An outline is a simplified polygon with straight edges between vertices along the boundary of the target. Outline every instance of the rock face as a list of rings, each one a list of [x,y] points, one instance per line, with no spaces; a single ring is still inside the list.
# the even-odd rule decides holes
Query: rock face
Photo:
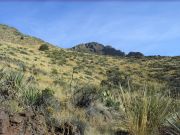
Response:
[[[93,53],[103,55],[118,56],[125,56],[125,53],[120,50],[116,50],[116,49],[110,46],[105,46],[102,44],[95,42],[88,42],[90,43],[80,44],[78,45],[73,47],[73,48],[70,49],[80,52]]]

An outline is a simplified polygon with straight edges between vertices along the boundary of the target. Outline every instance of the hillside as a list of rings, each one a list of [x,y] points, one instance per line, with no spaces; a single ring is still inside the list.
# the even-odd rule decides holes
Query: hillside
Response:
[[[6,80],[10,80],[7,84],[7,89],[5,83],[1,83],[0,96],[7,101],[5,103],[1,101],[1,106],[6,108],[10,112],[21,114],[22,112],[26,112],[27,106],[32,106],[33,109],[38,112],[37,116],[41,115],[48,117],[42,120],[46,124],[47,128],[42,130],[48,130],[49,134],[53,133],[60,134],[64,131],[68,131],[62,129],[64,125],[70,128],[68,129],[74,128],[88,135],[108,134],[122,131],[124,134],[130,133],[131,130],[123,126],[119,122],[119,118],[122,118],[123,113],[119,113],[118,107],[120,103],[117,99],[117,92],[120,92],[120,86],[125,90],[132,89],[133,99],[138,97],[137,104],[140,99],[143,89],[151,90],[152,93],[164,93],[167,91],[171,93],[164,101],[164,96],[161,98],[153,99],[153,101],[158,101],[162,98],[164,104],[157,104],[168,110],[169,104],[171,99],[178,107],[179,103],[180,79],[180,56],[174,57],[164,57],[158,56],[150,57],[114,57],[109,55],[124,56],[124,53],[120,51],[94,42],[77,46],[72,50],[59,48],[51,45],[37,38],[24,35],[14,28],[4,25],[0,25],[0,68],[4,69],[0,72],[2,76],[1,82],[6,82]],[[39,92],[42,97],[44,91],[48,93],[50,90],[50,96],[53,92],[53,100],[44,105],[40,106],[42,100],[44,104],[44,99],[39,101]],[[26,80],[32,84],[27,86],[29,91],[31,85],[37,89],[33,91],[27,92],[25,97],[19,90],[26,90],[20,83],[27,84]],[[23,79],[19,81],[20,76],[11,77],[12,72],[23,74]],[[46,44],[50,47],[44,51],[40,51],[39,48],[42,44]],[[57,101],[60,101],[60,110],[57,111]],[[5,96],[4,95],[8,89],[10,93]],[[13,82],[12,79],[16,82],[13,86],[10,82]],[[162,113],[158,112],[153,117],[157,116]],[[18,97],[11,97],[11,93],[15,95]],[[51,124],[45,122],[51,120]],[[82,53],[91,51],[93,53]],[[104,55],[95,55],[97,54],[106,54]],[[4,74],[7,75],[4,79]],[[49,131],[50,126],[52,131]],[[126,96],[129,94],[125,92]],[[178,108],[174,109],[179,111]],[[16,86],[18,87],[16,92]],[[21,101],[17,100],[21,98]],[[39,114],[43,110],[44,112]],[[76,135],[74,132],[72,135]],[[79,49],[84,51],[79,51]]]
[[[16,44],[25,45],[36,45],[40,44],[45,43],[44,41],[35,37],[29,36],[24,34],[20,32],[15,28],[11,27],[7,25],[4,25],[0,24],[0,41],[2,41]]]

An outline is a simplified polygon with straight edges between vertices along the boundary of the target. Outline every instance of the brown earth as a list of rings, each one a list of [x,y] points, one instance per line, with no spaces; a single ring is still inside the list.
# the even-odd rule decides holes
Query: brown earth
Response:
[[[58,127],[48,127],[46,123],[45,117],[41,114],[37,114],[31,111],[24,113],[9,114],[9,113],[1,109],[0,110],[0,135],[81,135],[80,131],[78,130],[76,126],[75,126],[71,123],[65,123],[63,124]]]

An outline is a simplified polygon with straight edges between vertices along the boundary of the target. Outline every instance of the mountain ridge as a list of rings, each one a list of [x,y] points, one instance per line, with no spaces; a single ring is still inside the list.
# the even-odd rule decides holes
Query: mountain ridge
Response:
[[[144,55],[143,53],[139,52],[134,52],[132,51],[127,54],[124,52],[118,49],[116,49],[109,45],[104,45],[100,43],[96,42],[90,42],[86,43],[82,43],[75,46],[69,49],[80,52],[92,53],[102,55],[116,56],[125,57],[125,56],[130,57],[143,57]]]
[[[119,56],[125,56],[125,53],[120,50],[116,50],[116,49],[110,46],[106,46],[100,43],[96,42],[87,42],[89,43],[85,43],[79,44],[71,48],[72,50],[80,52],[93,53],[103,55]]]
[[[0,41],[7,42],[15,44],[26,45],[35,45],[46,44],[52,46],[56,46],[54,45],[49,43],[39,38],[25,34],[21,32],[17,29],[8,25],[4,24],[0,24]],[[129,57],[134,56],[132,57],[140,56],[138,57],[144,56],[142,53],[138,52],[130,52],[130,56],[129,54],[124,54],[126,53],[122,51],[114,48],[114,47],[108,45],[104,45],[100,43],[96,42],[90,42],[86,43],[82,43],[74,46],[74,47],[68,49],[75,51],[88,53],[92,53],[101,55],[118,56],[122,57],[127,56]],[[60,48],[59,45],[58,47]]]

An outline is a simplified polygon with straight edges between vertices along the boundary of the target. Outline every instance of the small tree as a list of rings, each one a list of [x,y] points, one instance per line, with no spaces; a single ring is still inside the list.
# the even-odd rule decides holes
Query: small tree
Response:
[[[49,50],[49,46],[46,44],[42,44],[39,48],[40,51],[44,51]]]

